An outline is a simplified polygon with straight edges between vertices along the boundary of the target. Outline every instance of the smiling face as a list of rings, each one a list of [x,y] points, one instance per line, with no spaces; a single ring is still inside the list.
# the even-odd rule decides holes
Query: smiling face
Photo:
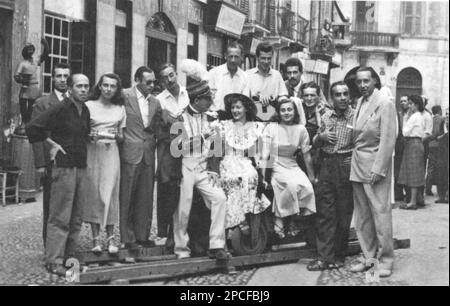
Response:
[[[305,103],[308,107],[311,107],[317,105],[319,102],[319,98],[320,98],[317,92],[317,89],[313,88],[306,88],[303,90],[303,94],[302,97]]]
[[[271,67],[272,62],[273,54],[272,52],[261,52],[258,58],[258,64],[260,68],[264,71],[269,71]]]
[[[247,110],[246,109],[242,102],[243,101],[238,100],[238,101],[232,103],[231,109],[231,113],[233,117],[234,121],[241,121],[245,119],[246,117]]]
[[[340,111],[346,111],[348,108],[350,101],[349,88],[345,85],[338,85],[333,88],[332,93],[332,97],[334,104],[335,108]]]
[[[137,85],[141,92],[147,95],[151,94],[154,88],[156,79],[154,73],[145,72],[142,74],[142,78]]]
[[[366,98],[370,97],[373,93],[376,87],[377,83],[376,79],[372,77],[372,73],[369,71],[360,71],[362,72],[357,72],[356,81],[357,86],[362,96]]]
[[[118,89],[118,83],[116,79],[108,78],[109,77],[104,77],[102,83],[99,88],[102,96],[105,99],[109,100],[113,98],[116,94]]]
[[[288,125],[293,123],[295,116],[295,110],[294,103],[292,102],[286,102],[281,105],[279,110],[282,124],[286,124]]]

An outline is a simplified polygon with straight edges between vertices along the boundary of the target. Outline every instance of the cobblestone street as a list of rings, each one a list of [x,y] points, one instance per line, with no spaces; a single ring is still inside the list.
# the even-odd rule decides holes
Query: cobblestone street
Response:
[[[400,239],[411,238],[411,249],[396,251],[396,262],[393,276],[374,285],[390,286],[413,285],[449,285],[449,234],[448,230],[449,218],[449,206],[444,204],[430,204],[424,209],[416,211],[408,211],[394,210],[394,227],[395,237]],[[10,205],[6,207],[0,207],[0,284],[39,285],[66,284],[64,279],[55,277],[47,273],[43,267],[43,251],[41,239],[41,203],[38,197],[38,202],[21,205]],[[358,257],[348,258],[344,269],[317,273],[306,272],[307,260],[302,260],[298,263],[292,264],[245,270],[232,275],[217,274],[175,279],[165,282],[150,283],[149,285],[247,285],[254,286],[267,285],[271,286],[284,285],[317,285],[321,286],[350,285],[367,285],[365,281],[365,274],[352,274],[349,270],[350,263]],[[82,231],[80,249],[90,249],[90,234],[88,226],[84,226]],[[428,198],[427,203],[435,202],[432,198]]]

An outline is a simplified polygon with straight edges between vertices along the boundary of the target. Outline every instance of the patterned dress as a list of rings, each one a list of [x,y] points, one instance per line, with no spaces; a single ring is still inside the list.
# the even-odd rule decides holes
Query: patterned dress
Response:
[[[259,199],[257,195],[258,181],[258,173],[253,164],[252,157],[258,160],[257,153],[261,138],[264,128],[263,124],[255,122],[248,122],[245,126],[231,121],[223,121],[220,126],[221,135],[224,142],[224,147],[225,155],[220,166],[220,176],[222,185],[227,197],[226,229],[232,228],[237,226],[245,221],[245,215],[249,213],[255,214],[259,214],[265,211],[271,203],[263,194]]]

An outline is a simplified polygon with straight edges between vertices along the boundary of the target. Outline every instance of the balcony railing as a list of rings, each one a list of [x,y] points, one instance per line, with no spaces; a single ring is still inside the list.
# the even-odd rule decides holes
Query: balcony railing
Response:
[[[380,47],[395,48],[399,48],[399,40],[400,34],[390,33],[367,32],[351,31],[352,39],[352,44],[355,46],[369,46]]]

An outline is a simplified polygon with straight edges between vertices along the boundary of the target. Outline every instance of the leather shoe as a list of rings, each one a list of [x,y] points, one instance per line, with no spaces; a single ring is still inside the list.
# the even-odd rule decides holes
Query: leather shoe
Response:
[[[139,247],[139,245],[137,243],[133,242],[128,242],[130,243],[125,243],[125,249],[134,250],[138,249]]]
[[[225,250],[223,249],[212,249],[208,251],[208,257],[211,259],[215,259],[218,261],[226,261],[228,258],[228,256]]]
[[[137,241],[136,243],[140,246],[144,248],[151,248],[155,247],[155,242],[151,240],[146,240],[148,241]]]
[[[371,267],[367,267],[364,263],[355,263],[357,264],[353,264],[350,268],[350,272],[355,273],[359,273],[368,271],[370,268]]]
[[[67,269],[61,264],[47,264],[46,267],[47,271],[52,274],[59,275],[57,276],[65,277],[66,275]]]
[[[335,264],[319,260],[314,260],[314,261],[309,264],[308,263],[307,270],[313,272],[329,270],[335,269],[337,268]]]
[[[434,202],[437,204],[447,204],[450,202],[448,200],[444,199],[439,199]]]
[[[380,278],[386,278],[391,276],[392,275],[392,271],[388,269],[381,269],[378,271]]]

